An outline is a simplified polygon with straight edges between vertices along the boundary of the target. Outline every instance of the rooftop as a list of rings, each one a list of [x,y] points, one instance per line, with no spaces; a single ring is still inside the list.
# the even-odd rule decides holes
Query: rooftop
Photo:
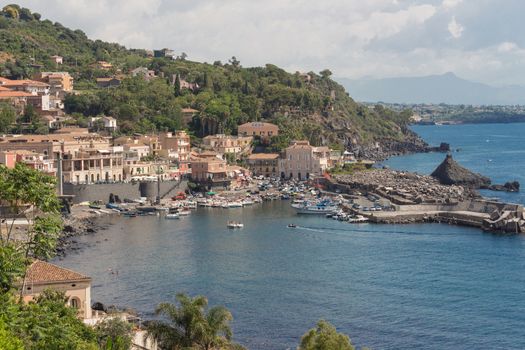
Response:
[[[64,268],[58,266],[44,261],[36,260],[28,267],[26,274],[26,284],[41,284],[62,282],[81,281],[90,281],[91,278],[74,271]]]
[[[279,154],[269,153],[260,153],[256,154],[251,154],[248,158],[248,160],[271,160],[279,158]]]

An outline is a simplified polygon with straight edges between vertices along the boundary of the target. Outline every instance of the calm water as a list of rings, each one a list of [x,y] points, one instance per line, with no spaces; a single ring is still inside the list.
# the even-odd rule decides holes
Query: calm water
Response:
[[[303,333],[323,317],[352,338],[355,345],[384,349],[525,349],[525,236],[502,237],[483,233],[478,230],[437,224],[376,226],[372,225],[352,225],[314,217],[298,217],[291,211],[287,202],[274,202],[242,209],[199,209],[191,217],[169,221],[155,217],[137,218],[114,218],[108,230],[77,239],[90,244],[89,248],[66,257],[58,263],[93,276],[93,300],[135,308],[147,318],[158,302],[173,301],[176,292],[207,295],[211,304],[224,304],[233,312],[235,339],[251,349],[294,349]],[[502,131],[494,132],[501,126],[433,127],[416,129],[432,143],[449,140],[453,146],[463,148],[456,156],[464,164],[495,178],[507,181],[507,168],[517,180],[520,163],[509,165],[501,161],[504,170],[489,172],[500,157],[492,148],[497,141],[496,134],[522,134],[522,125],[502,126]],[[402,168],[416,159],[418,172],[428,172],[444,155],[426,154],[390,160],[389,165]],[[517,136],[501,147],[500,154],[517,155],[522,147]],[[224,228],[229,219],[243,220],[246,229],[235,231]],[[296,230],[285,226],[292,222],[300,224]],[[111,274],[108,269],[118,270],[118,274]],[[487,165],[486,158],[494,159]],[[486,135],[483,127],[490,128]]]

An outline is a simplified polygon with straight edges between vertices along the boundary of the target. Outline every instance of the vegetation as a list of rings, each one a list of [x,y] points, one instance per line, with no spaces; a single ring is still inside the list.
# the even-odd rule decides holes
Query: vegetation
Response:
[[[262,67],[244,68],[235,56],[224,64],[219,61],[209,64],[189,61],[186,54],[181,54],[177,59],[149,57],[145,50],[128,50],[121,45],[89,40],[81,30],[72,30],[13,5],[4,8],[0,31],[0,64],[1,75],[12,78],[28,77],[40,70],[62,70],[70,72],[74,76],[76,89],[82,94],[68,96],[65,101],[66,112],[73,114],[78,123],[83,124],[86,117],[104,114],[117,117],[123,133],[143,132],[188,128],[198,137],[216,133],[235,134],[239,124],[251,121],[266,121],[278,124],[282,134],[273,140],[271,146],[275,150],[281,150],[293,139],[307,139],[314,145],[337,145],[341,148],[385,139],[402,140],[408,121],[407,114],[367,108],[354,102],[340,85],[331,79],[331,72],[326,69],[317,74],[312,71],[307,74],[289,73],[270,63]],[[108,89],[96,88],[95,78],[113,76],[118,73],[125,77],[120,86]],[[159,78],[147,81],[129,75],[130,69],[145,67],[154,71]],[[200,112],[188,123],[182,119],[181,108],[193,108]],[[114,68],[107,70],[98,69],[94,63],[101,60],[110,62]],[[57,54],[64,57],[64,64],[58,68],[51,56]],[[183,87],[183,80],[196,85],[191,89]]]
[[[126,350],[130,348],[132,344],[132,327],[130,323],[119,318],[113,317],[105,320],[97,324],[95,328],[98,344],[102,350]]]
[[[320,320],[315,328],[308,331],[302,338],[298,350],[354,350],[355,348],[352,344],[349,337],[347,335],[337,332],[335,327],[325,320]]]
[[[345,164],[341,167],[340,166],[334,167],[335,168],[329,170],[329,173],[333,175],[351,175],[356,173],[357,172],[365,171],[369,170],[366,166],[365,164],[358,162],[357,163]]]
[[[178,305],[174,305],[169,303],[161,303],[157,308],[156,313],[165,317],[168,321],[151,321],[147,326],[148,337],[150,337],[157,341],[161,349],[198,349],[202,350],[221,349],[243,349],[238,345],[231,342],[232,332],[229,323],[232,319],[232,314],[224,307],[218,305],[207,310],[208,301],[205,297],[199,296],[192,298],[184,294],[177,294]]]

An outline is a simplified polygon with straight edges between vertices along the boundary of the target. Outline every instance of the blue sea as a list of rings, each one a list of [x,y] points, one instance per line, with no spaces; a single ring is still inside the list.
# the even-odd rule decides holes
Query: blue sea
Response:
[[[75,238],[89,246],[56,262],[93,277],[92,300],[134,308],[145,318],[152,317],[152,311],[159,302],[174,302],[176,292],[208,296],[211,305],[223,304],[233,312],[234,339],[250,349],[295,349],[302,335],[320,319],[325,319],[350,336],[354,345],[382,349],[525,349],[525,236],[501,236],[484,233],[477,229],[435,224],[395,225],[349,224],[318,217],[299,217],[291,209],[287,201],[276,201],[241,209],[199,209],[188,217],[172,221],[156,217],[109,219],[109,228],[92,235]],[[524,149],[520,140],[525,131],[525,124],[496,125],[425,126],[414,129],[431,143],[448,142],[460,151],[453,154],[460,163],[493,178],[497,182],[517,179],[524,183],[525,166],[522,160]],[[392,167],[430,173],[443,158],[444,154],[419,154],[392,159],[385,163]],[[232,219],[244,221],[245,229],[235,231],[226,229],[226,222]],[[506,199],[524,203],[522,194],[492,193]],[[297,223],[297,229],[287,228],[288,223]]]

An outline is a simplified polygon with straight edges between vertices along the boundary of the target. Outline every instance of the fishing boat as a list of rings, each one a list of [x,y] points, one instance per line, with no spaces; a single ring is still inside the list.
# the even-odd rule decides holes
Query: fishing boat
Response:
[[[227,226],[228,228],[233,229],[242,228],[245,226],[242,223],[234,221],[228,221]]]
[[[183,209],[178,211],[179,216],[187,216],[191,214],[191,211],[188,209]]]
[[[169,213],[165,215],[165,219],[179,219],[180,217],[179,213]]]

